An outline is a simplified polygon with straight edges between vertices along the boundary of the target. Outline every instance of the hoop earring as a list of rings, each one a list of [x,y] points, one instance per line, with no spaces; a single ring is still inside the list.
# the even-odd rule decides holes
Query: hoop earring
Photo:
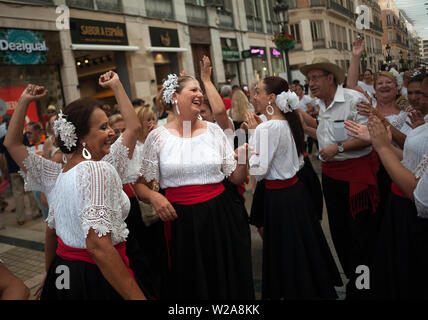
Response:
[[[176,110],[177,114],[180,115],[180,112],[178,106],[178,102],[179,101],[175,100]]]
[[[62,159],[63,163],[66,164],[67,164],[68,160],[67,162],[67,158],[65,154],[63,152]]]
[[[266,108],[266,113],[271,116],[274,114],[274,109],[271,105],[271,102],[269,102],[268,106]]]
[[[92,158],[92,157],[89,151],[88,150],[87,148],[86,150],[86,143],[84,142],[81,144],[83,145],[82,154],[83,158],[89,160]]]
[[[202,116],[199,114],[198,116],[198,120],[203,120]]]

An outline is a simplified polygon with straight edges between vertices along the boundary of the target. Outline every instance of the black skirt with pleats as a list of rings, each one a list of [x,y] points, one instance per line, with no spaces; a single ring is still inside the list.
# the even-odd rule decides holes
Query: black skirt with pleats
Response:
[[[378,239],[374,254],[373,269],[371,273],[372,283],[372,288],[375,298],[382,299],[428,299],[428,220],[417,216],[417,211],[414,202],[409,199],[398,196],[390,191],[389,197],[386,205],[386,209],[383,215]]]
[[[171,239],[168,243],[171,260],[168,282],[168,298],[178,300],[210,300],[214,299],[235,300],[239,299],[244,300],[254,299],[254,295],[251,254],[251,239],[248,221],[243,214],[243,202],[226,190],[219,195],[207,201],[191,205],[183,205],[173,204],[179,218],[171,222]]]
[[[298,181],[294,186],[281,189],[266,189],[264,201],[265,205],[262,284],[262,299],[282,299],[336,299],[337,295],[334,286],[342,286],[342,280],[319,222],[315,214],[312,204],[308,201],[309,193],[302,182]]]

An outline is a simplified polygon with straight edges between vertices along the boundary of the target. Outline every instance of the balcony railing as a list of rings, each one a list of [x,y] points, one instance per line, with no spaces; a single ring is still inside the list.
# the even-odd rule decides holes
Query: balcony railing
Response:
[[[208,20],[207,15],[206,8],[202,6],[191,4],[185,4],[187,19],[189,24],[206,25],[208,24]]]
[[[331,0],[329,0],[328,3],[328,8],[340,13],[352,19],[356,18],[355,17],[355,14],[350,10],[335,2]]]
[[[220,25],[218,25],[222,28],[229,28],[233,29],[234,27],[234,21],[232,12],[231,12],[224,10],[218,10],[217,13],[219,19]]]
[[[324,48],[326,47],[325,42],[325,40],[323,39],[320,39],[313,41],[313,48],[316,49],[320,48]]]
[[[49,5],[53,5],[54,3],[54,1],[52,0],[21,0],[18,2],[22,2],[32,4]]]
[[[70,7],[78,8],[91,9],[95,9],[94,2],[93,0],[66,0],[66,5]]]
[[[372,23],[370,23],[370,27],[371,29],[376,31],[380,33],[383,33],[383,28],[380,26],[376,25]]]
[[[145,0],[146,11],[148,17],[156,18],[160,18],[173,19],[174,17],[172,2],[171,0]]]

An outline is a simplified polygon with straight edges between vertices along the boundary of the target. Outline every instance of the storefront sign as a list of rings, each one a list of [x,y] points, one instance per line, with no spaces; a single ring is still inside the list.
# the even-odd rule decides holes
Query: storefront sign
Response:
[[[273,57],[275,57],[279,58],[281,56],[281,52],[279,52],[276,48],[272,48],[271,51]]]
[[[41,31],[18,29],[0,29],[0,64],[13,65],[29,65],[52,64],[56,64],[61,63],[61,54],[59,44],[59,36],[57,32]]]
[[[4,113],[8,114],[12,114],[15,108],[22,93],[26,88],[26,86],[14,86],[12,87],[8,87],[0,88],[0,106],[5,106],[7,110],[6,109]],[[39,120],[36,107],[36,104],[33,100],[29,105],[27,112],[26,123],[33,121],[38,122]]]
[[[173,29],[158,28],[154,27],[149,27],[150,38],[151,40],[151,45],[154,47],[180,47],[179,44],[178,34],[177,30]]]
[[[73,44],[92,44],[115,45],[128,45],[126,26],[124,23],[109,22],[88,20],[71,18],[70,21],[70,31]]]
[[[226,60],[238,60],[240,59],[239,50],[237,49],[222,48],[223,59]]]

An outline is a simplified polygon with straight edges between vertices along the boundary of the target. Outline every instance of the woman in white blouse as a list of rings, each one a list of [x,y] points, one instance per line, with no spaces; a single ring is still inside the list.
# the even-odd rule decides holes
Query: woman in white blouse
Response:
[[[374,248],[374,257],[373,270],[371,270],[371,290],[375,298],[407,299],[414,298],[419,299],[428,297],[428,279],[426,269],[428,265],[427,251],[428,247],[428,221],[427,216],[428,208],[427,193],[428,195],[426,176],[428,161],[428,124],[421,125],[410,132],[407,137],[403,150],[396,148],[391,144],[385,128],[377,117],[371,116],[367,127],[350,122],[346,127],[351,131],[350,135],[372,143],[393,182],[391,186],[385,213],[382,218],[377,244]]]
[[[232,146],[218,125],[198,119],[203,100],[203,95],[198,82],[193,77],[169,75],[168,80],[164,82],[163,98],[173,107],[174,120],[150,132],[144,145],[141,183],[136,184],[136,192],[143,200],[151,203],[165,224],[165,231],[169,253],[168,298],[183,299],[254,299],[252,275],[250,231],[248,223],[242,214],[242,202],[236,201],[225,189],[222,182],[226,176],[234,185],[243,183],[248,173],[246,160],[237,164]],[[152,190],[146,185],[153,181],[159,182],[161,189],[165,189],[165,196]]]
[[[303,154],[304,150],[303,132],[298,115],[290,106],[296,107],[298,97],[289,91],[288,84],[285,80],[279,77],[267,77],[259,82],[256,90],[255,103],[256,112],[264,112],[269,121],[260,123],[255,118],[247,117],[248,127],[256,130],[250,139],[250,145],[260,154],[252,155],[250,159],[250,173],[256,176],[257,180],[265,179],[264,208],[263,262],[262,281],[262,299],[333,299],[337,297],[334,286],[341,286],[342,282],[339,273],[320,225],[314,213],[314,208],[309,194],[306,188],[296,175],[300,168],[300,161],[299,156]]]
[[[100,77],[99,82],[102,87],[109,88],[114,92],[127,127],[125,134],[112,145],[113,130],[108,126],[108,119],[99,101],[89,98],[78,99],[67,106],[55,124],[55,130],[61,151],[71,155],[65,166],[29,153],[18,137],[22,131],[29,102],[42,98],[46,93],[43,87],[29,85],[22,95],[13,115],[5,141],[5,146],[25,174],[25,186],[27,190],[38,190],[45,193],[49,204],[49,215],[47,221],[45,247],[46,269],[47,273],[41,299],[146,299],[137,284],[125,253],[128,230],[124,222],[129,210],[129,200],[121,189],[129,172],[128,159],[132,158],[137,137],[140,126],[135,116],[135,112],[116,74],[110,71]]]

